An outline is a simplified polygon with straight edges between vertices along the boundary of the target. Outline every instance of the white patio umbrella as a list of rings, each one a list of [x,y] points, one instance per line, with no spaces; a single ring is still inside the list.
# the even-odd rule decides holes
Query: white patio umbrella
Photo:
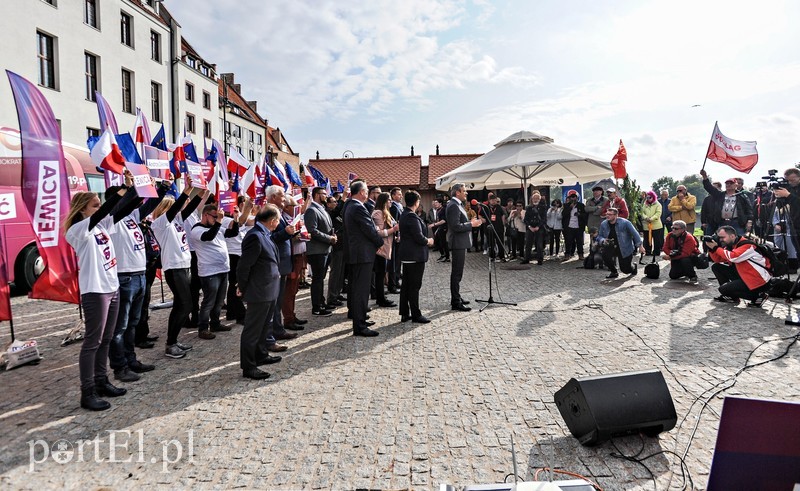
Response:
[[[527,204],[527,185],[571,185],[577,182],[585,182],[613,176],[610,162],[554,144],[552,138],[527,131],[519,131],[496,144],[493,150],[437,178],[435,187],[439,190],[447,190],[454,183],[462,182],[471,188],[481,188],[485,187],[490,189],[515,188],[522,184]]]

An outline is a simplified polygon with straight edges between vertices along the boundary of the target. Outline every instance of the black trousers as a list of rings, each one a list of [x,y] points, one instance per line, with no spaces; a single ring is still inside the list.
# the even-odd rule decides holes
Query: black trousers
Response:
[[[579,256],[584,256],[584,233],[583,229],[577,228],[567,228],[563,230],[565,241],[565,255],[570,256],[575,255],[576,249]]]
[[[552,256],[554,252],[554,245],[555,247],[555,255],[559,254],[560,250],[562,230],[560,229],[553,229],[548,232],[549,240],[549,254]]]
[[[400,291],[399,308],[399,312],[401,316],[411,316],[413,320],[422,316],[419,304],[419,294],[422,284],[425,267],[425,262],[416,262],[412,263],[403,263],[403,280]]]
[[[658,252],[662,251],[664,243],[664,228],[652,230],[652,238],[649,236],[651,235],[649,230],[645,229],[643,233],[644,236],[643,245],[645,248],[645,255],[652,255],[654,249]]]
[[[173,306],[169,315],[167,339],[166,342],[167,346],[175,344],[179,333],[182,328],[188,320],[192,307],[192,297],[190,289],[190,273],[188,268],[168,270],[164,272],[167,283],[173,294]]]
[[[614,261],[616,258],[619,264],[619,269],[622,273],[629,274],[633,272],[632,258],[635,256],[632,254],[626,257],[622,257],[618,247],[603,247],[602,252],[603,262],[611,273],[617,273],[617,269]],[[573,228],[568,230],[574,230]]]
[[[500,224],[494,227],[488,227],[486,232],[489,237],[489,254],[492,259],[496,257],[505,258],[504,233],[504,227],[501,222]],[[493,228],[495,232],[491,232]]]
[[[307,261],[311,269],[312,278],[311,291],[312,310],[320,310],[325,306],[324,286],[324,282],[327,271],[327,254],[315,254],[306,256]]]
[[[453,249],[451,252],[451,264],[452,266],[450,280],[451,306],[456,306],[462,304],[462,298],[460,295],[460,282],[463,276],[463,272],[466,254],[466,249]]]
[[[200,293],[202,288],[198,271],[197,254],[193,251],[191,251],[190,281],[189,285],[191,297],[190,312],[189,327],[194,328],[196,327],[199,319],[200,299]]]
[[[245,306],[240,297],[235,294],[238,286],[237,273],[237,268],[240,257],[241,256],[229,254],[230,268],[228,275],[228,286],[226,300],[227,309],[226,314],[226,319],[229,320],[243,321],[245,317]]]
[[[544,251],[544,243],[545,231],[540,227],[535,233],[529,229],[526,229],[525,236],[525,260],[529,261],[532,259],[531,252],[533,247],[535,246],[536,252],[536,258],[537,262],[543,261]]]
[[[691,257],[674,260],[671,260],[670,266],[669,277],[672,279],[677,279],[683,277],[691,278],[696,277],[696,273],[694,267]]]
[[[718,290],[722,295],[733,298],[743,298],[747,300],[756,300],[762,291],[766,291],[769,287],[768,283],[752,291],[741,278],[737,271],[735,266],[721,263],[715,263],[710,267],[720,285]]]
[[[356,333],[367,329],[366,318],[368,309],[370,277],[372,276],[373,262],[350,264],[352,281],[350,284],[350,292],[348,295],[352,317],[353,332]],[[382,288],[382,284],[377,286]]]
[[[151,294],[152,286],[156,277],[157,268],[156,267],[156,261],[154,260],[147,264],[145,275],[145,292],[139,319],[139,323],[136,327],[135,336],[135,343],[138,344],[146,341],[150,332],[149,325],[149,308],[151,300]]]
[[[241,334],[240,349],[240,365],[243,371],[257,368],[258,362],[269,357],[267,337],[269,326],[274,315],[274,311],[276,307],[276,301],[269,301],[267,302],[248,302],[245,316],[243,329]]]
[[[384,281],[386,277],[388,262],[386,258],[376,254],[373,269],[374,274],[373,279],[375,286],[375,294],[376,300],[379,304],[386,302],[386,292],[384,288]],[[391,282],[390,287],[391,289]]]

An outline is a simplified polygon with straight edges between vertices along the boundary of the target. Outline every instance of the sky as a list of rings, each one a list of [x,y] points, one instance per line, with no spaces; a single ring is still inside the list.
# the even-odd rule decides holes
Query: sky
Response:
[[[523,129],[551,137],[555,143],[610,161],[622,140],[628,150],[628,173],[645,188],[661,175],[677,178],[700,171],[715,121],[727,138],[758,141],[759,163],[748,176],[710,160],[705,167],[714,180],[740,175],[751,186],[771,169],[783,170],[800,162],[800,1],[630,1],[596,2],[572,0],[390,0],[353,1],[349,0],[236,0],[165,0],[165,4],[184,28],[184,36],[206,60],[217,65],[219,72],[234,72],[246,100],[257,100],[260,113],[281,130],[303,163],[315,157],[340,159],[347,150],[357,157],[408,155],[412,145],[425,164],[438,143],[441,154],[486,153],[507,136]]]

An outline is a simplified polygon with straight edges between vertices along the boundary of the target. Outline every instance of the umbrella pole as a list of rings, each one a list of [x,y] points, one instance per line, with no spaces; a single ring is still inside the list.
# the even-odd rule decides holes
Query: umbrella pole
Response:
[[[527,206],[529,202],[528,199],[528,191],[527,176],[526,174],[524,178],[523,176],[523,189],[524,201],[524,205]]]

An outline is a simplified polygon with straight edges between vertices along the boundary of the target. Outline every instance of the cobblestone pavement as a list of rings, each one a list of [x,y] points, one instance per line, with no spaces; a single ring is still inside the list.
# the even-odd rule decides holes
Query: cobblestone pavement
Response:
[[[105,412],[91,413],[78,408],[78,344],[59,348],[59,342],[78,317],[74,306],[17,297],[12,301],[19,339],[37,338],[44,358],[40,364],[0,373],[0,489],[96,488],[433,489],[440,485],[500,482],[512,471],[511,440],[513,436],[520,476],[530,480],[537,468],[548,465],[590,477],[605,489],[680,489],[683,483],[679,456],[683,456],[696,488],[705,488],[724,394],[799,401],[800,349],[795,345],[782,359],[742,372],[733,387],[714,398],[702,413],[700,403],[744,366],[750,352],[759,345],[750,364],[783,354],[798,328],[784,325],[788,306],[770,300],[761,309],[711,302],[716,292],[709,270],[701,272],[699,286],[670,282],[635,277],[606,282],[604,271],[579,270],[577,262],[549,261],[526,269],[498,265],[494,299],[518,302],[516,307],[493,306],[483,312],[449,312],[449,264],[428,263],[422,294],[423,313],[434,321],[426,325],[402,324],[395,309],[373,309],[379,338],[353,338],[342,307],[331,318],[311,318],[307,290],[301,290],[297,314],[311,320],[301,336],[291,342],[282,363],[265,367],[273,376],[264,383],[243,379],[238,365],[240,325],[210,341],[198,339],[195,331],[183,330],[181,340],[195,347],[184,360],[163,357],[167,310],[153,311],[151,324],[162,339],[155,350],[139,350],[140,359],[158,366],[136,383],[122,384],[130,391]],[[658,454],[640,464],[610,456],[617,451],[610,442],[585,448],[569,433],[552,397],[570,378],[653,368],[662,370],[678,412],[678,427],[655,438],[629,437],[614,439],[620,452],[643,455]],[[470,253],[462,286],[465,299],[486,298],[488,290],[486,255]],[[0,342],[8,342],[7,323],[2,323]]]

